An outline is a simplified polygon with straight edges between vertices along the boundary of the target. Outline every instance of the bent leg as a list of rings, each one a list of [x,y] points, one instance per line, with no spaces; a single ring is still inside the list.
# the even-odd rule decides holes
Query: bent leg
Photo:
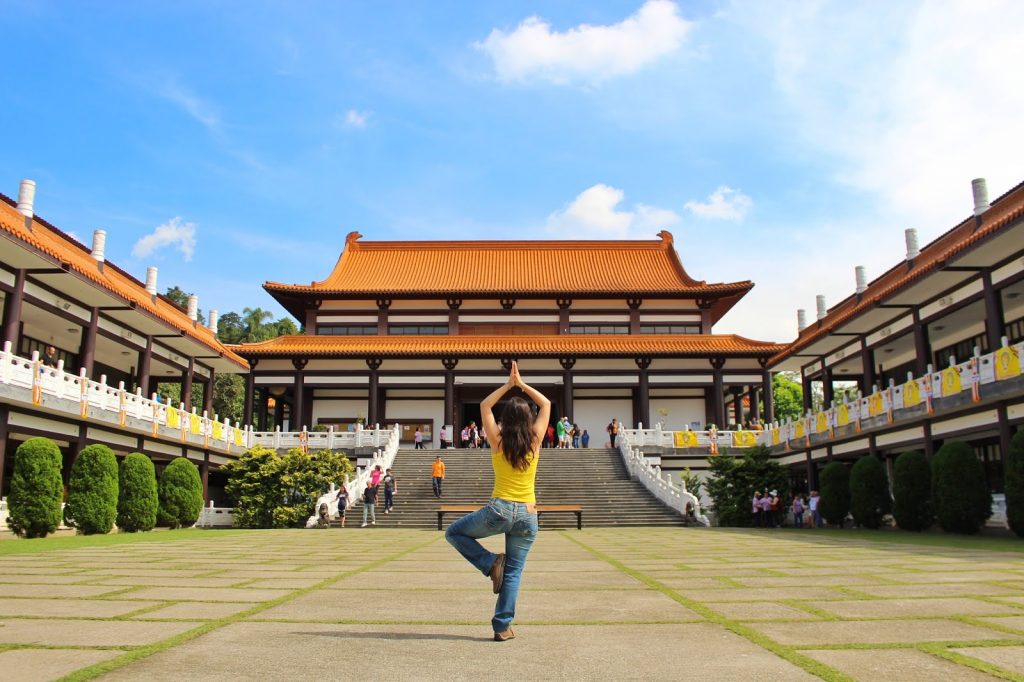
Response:
[[[489,505],[456,521],[449,526],[445,535],[446,539],[459,553],[479,570],[483,575],[488,576],[497,556],[482,546],[476,539],[491,536],[504,532],[510,524],[507,519]]]

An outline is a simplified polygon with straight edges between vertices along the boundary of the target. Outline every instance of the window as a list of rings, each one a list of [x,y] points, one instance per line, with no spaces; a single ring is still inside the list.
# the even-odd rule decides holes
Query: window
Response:
[[[1021,318],[1014,321],[1007,323],[1005,330],[1005,334],[1011,344],[1019,342],[1024,339],[1024,318]]]
[[[674,324],[672,325],[640,325],[640,334],[700,334],[700,326],[691,324]]]
[[[389,335],[448,335],[448,325],[391,325],[389,328]]]
[[[629,334],[629,325],[615,325],[611,324],[605,325],[599,325],[581,324],[570,326],[570,333],[575,334],[602,335],[601,334],[607,335],[624,334]]]
[[[359,335],[377,335],[377,325],[317,325],[317,335],[361,336]]]
[[[934,353],[934,367],[938,370],[945,368],[949,366],[949,356],[955,357],[957,363],[961,363],[970,359],[974,354],[974,348],[978,347],[983,354],[988,352],[987,336],[983,333],[971,338],[966,339],[957,343],[940,349]]]

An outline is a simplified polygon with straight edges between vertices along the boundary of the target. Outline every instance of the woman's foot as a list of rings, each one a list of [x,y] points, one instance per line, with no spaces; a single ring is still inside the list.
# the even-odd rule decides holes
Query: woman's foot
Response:
[[[511,627],[509,629],[503,632],[494,632],[494,641],[502,642],[510,640],[516,637]]]
[[[504,574],[505,554],[497,554],[497,557],[491,568],[489,573],[492,583],[493,593],[498,594],[501,588]]]

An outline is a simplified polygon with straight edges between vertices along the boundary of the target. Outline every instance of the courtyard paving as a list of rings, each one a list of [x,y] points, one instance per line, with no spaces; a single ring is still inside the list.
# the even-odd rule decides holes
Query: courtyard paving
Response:
[[[100,677],[113,680],[300,679],[473,680],[736,680],[767,679],[950,680],[1024,679],[1024,553],[1009,541],[1002,552],[966,542],[963,547],[900,544],[805,531],[750,531],[711,529],[597,529],[542,533],[529,559],[512,642],[496,643],[490,640],[489,620],[494,601],[489,582],[460,559],[437,532],[385,528],[299,531],[218,531],[151,534],[143,541],[19,554],[0,551],[0,678],[9,681]]]

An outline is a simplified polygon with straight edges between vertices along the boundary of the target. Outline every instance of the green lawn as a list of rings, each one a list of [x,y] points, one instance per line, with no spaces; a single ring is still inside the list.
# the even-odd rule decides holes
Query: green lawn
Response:
[[[158,530],[142,533],[113,533],[105,535],[66,535],[32,539],[11,538],[0,542],[0,556],[38,553],[92,547],[100,547],[158,541],[168,542],[206,538],[224,537],[242,532],[231,530],[204,530],[192,528],[172,530]]]

